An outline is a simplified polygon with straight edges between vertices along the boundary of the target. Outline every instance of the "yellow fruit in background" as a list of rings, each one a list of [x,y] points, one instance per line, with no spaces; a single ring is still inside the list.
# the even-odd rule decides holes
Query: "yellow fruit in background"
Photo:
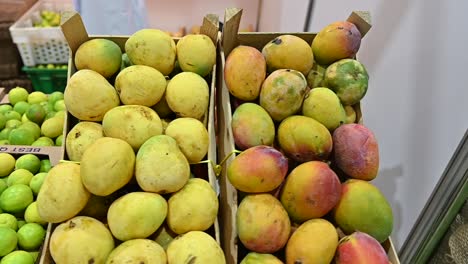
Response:
[[[198,231],[191,231],[187,233],[179,236],[170,243],[167,250],[168,263],[189,263],[224,264],[226,263],[224,254],[218,243],[211,236],[204,232]]]
[[[117,44],[110,40],[97,38],[99,39],[92,39],[85,42],[80,45],[76,52],[74,60],[77,70],[88,69],[93,70],[97,72],[106,78],[108,78],[115,74],[120,68],[121,63],[122,53],[120,48]]]
[[[180,39],[177,44],[177,59],[181,68],[185,72],[193,72],[198,74],[203,77],[211,73],[216,62],[216,48],[212,40],[208,36],[201,34],[196,35],[190,34]]]
[[[121,244],[113,250],[106,261],[106,264],[115,264],[144,263],[167,264],[167,259],[166,254],[164,250],[160,245],[155,242],[151,240],[145,239],[136,239],[132,240],[128,240]]]
[[[68,133],[65,140],[66,148],[65,148],[69,159],[73,161],[81,161],[82,156],[85,150],[93,143],[98,139],[104,137],[103,129],[101,124],[92,122],[88,122],[80,122],[73,127]]]

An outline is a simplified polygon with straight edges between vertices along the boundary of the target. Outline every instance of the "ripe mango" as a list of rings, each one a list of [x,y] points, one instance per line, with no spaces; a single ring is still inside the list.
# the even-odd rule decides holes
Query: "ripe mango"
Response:
[[[117,138],[126,141],[135,151],[139,149],[142,144],[148,139],[153,136],[162,134],[162,124],[160,118],[154,110],[148,107],[140,105],[122,105],[114,108],[108,111],[103,118],[102,125],[104,133],[107,137]]]
[[[77,216],[57,226],[50,237],[50,242],[49,246],[51,255],[55,263],[59,264],[76,263],[85,263],[104,264],[109,255],[114,248],[114,240],[110,232],[103,223],[93,218],[85,216]]]
[[[173,39],[166,33],[157,29],[141,29],[129,37],[125,44],[125,51],[132,64],[139,65],[144,65],[152,67],[161,72],[164,76],[168,76],[174,68],[176,57],[176,45]]]
[[[345,123],[346,119],[346,113],[337,95],[331,90],[327,88],[322,87],[318,87],[309,91],[309,92],[305,97],[302,108],[303,115],[313,118],[318,121],[326,127],[331,131],[332,131],[341,125]]]
[[[166,91],[166,99],[170,109],[180,117],[191,117],[196,119],[200,119],[204,116],[208,109],[209,99],[209,88],[207,82],[201,77],[198,74],[190,72],[182,72],[173,77],[167,86]]]
[[[134,65],[126,68],[119,72],[115,80],[115,88],[119,95],[121,102],[126,105],[141,105],[151,107],[159,102],[164,94],[167,82],[163,74],[162,74],[157,70],[151,67],[143,65]]]
[[[324,79],[325,85],[336,93],[343,105],[353,105],[359,102],[367,93],[369,76],[364,66],[356,60],[350,59],[343,59],[331,64],[326,70]]]
[[[206,155],[208,151],[209,145],[209,137],[208,132],[206,128],[203,123],[196,119],[186,117],[188,118],[178,118],[170,122],[167,126],[165,130],[165,134],[175,139],[180,149],[190,163],[195,163],[201,161]]]
[[[393,218],[392,209],[386,199],[377,187],[366,181],[351,179],[342,184],[342,195],[340,200],[334,210],[333,214],[335,221],[345,234],[350,234],[356,231],[364,232],[377,239],[380,243],[386,240],[391,234],[393,227]]]
[[[91,195],[86,205],[80,212],[78,215],[84,216],[88,216],[96,219],[100,221],[105,221],[107,216],[107,212],[112,202],[115,197],[113,197],[114,195],[107,196],[103,196]]]
[[[315,160],[323,160],[327,159],[332,149],[332,136],[326,127],[314,119],[306,116],[291,116],[282,121],[278,129],[278,141],[281,148],[289,157],[299,162],[303,162]]]
[[[343,58],[353,58],[359,49],[361,41],[361,33],[354,24],[346,21],[340,21],[329,24],[320,31],[313,40],[311,45],[315,60],[322,65],[328,65]]]
[[[178,41],[177,46],[177,59],[179,64],[181,68],[184,72],[193,72],[198,74],[203,77],[211,73],[216,62],[216,48],[212,40],[208,36],[201,34],[193,35],[195,34],[188,34],[183,37]]]
[[[244,103],[235,109],[232,117],[231,126],[235,143],[238,148],[242,150],[255,146],[262,145],[272,146],[275,136],[275,127],[273,121],[266,110],[257,104],[251,103]]]
[[[252,252],[250,252],[244,257],[240,263],[241,264],[283,264],[283,262],[273,255],[271,254],[264,254]]]
[[[128,143],[120,139],[107,137],[104,137],[97,140],[89,146],[83,154],[81,162],[81,175],[82,181],[87,190],[96,195],[103,196],[109,195],[126,185],[132,179],[135,163],[135,155],[133,150]]]
[[[307,88],[307,82],[303,74],[295,70],[283,69],[275,71],[268,76],[263,83],[260,94],[260,104],[270,115],[274,121],[281,121],[287,117],[296,113],[300,110]]]
[[[167,250],[168,264],[189,263],[225,264],[226,262],[224,254],[219,244],[211,236],[204,232],[198,231],[191,231],[187,233],[179,236],[170,243]]]
[[[227,172],[227,176],[232,185],[237,189],[244,192],[255,193],[269,192],[277,188],[283,181],[288,171],[288,160],[281,152],[272,147],[266,146],[255,146],[244,151],[236,157],[229,166]]]
[[[132,239],[124,242],[115,248],[110,254],[107,259],[105,263],[110,264],[150,263],[166,264],[168,259],[164,250],[160,245],[155,242],[151,240],[145,239]]]
[[[114,88],[105,78],[95,71],[84,69],[85,70],[80,70],[73,74],[68,81],[64,94],[64,100],[67,110],[74,116],[80,120],[87,121],[102,121],[105,113],[120,104],[119,96]]]
[[[125,241],[138,238],[144,238],[148,237],[158,229],[162,224],[167,216],[168,206],[166,200],[160,195],[155,193],[141,192],[131,192],[121,197],[113,202],[108,210],[107,217],[108,224],[113,236],[122,241]]]
[[[84,121],[77,124],[68,132],[65,142],[66,146],[66,150],[69,160],[74,161],[81,161],[82,155],[85,150],[93,143],[98,139],[104,137],[103,129],[101,124],[93,122],[88,122]]]
[[[210,184],[205,180],[198,178],[191,178],[182,189],[171,195],[168,201],[168,212],[167,223],[171,230],[178,234],[182,234],[191,231],[204,231],[213,225],[217,217],[219,207],[217,195]],[[190,222],[186,220],[190,218]]]
[[[273,196],[269,194],[252,194],[244,197],[239,206],[237,211],[236,220],[237,230],[239,238],[243,245],[248,249],[258,253],[273,253],[279,250],[285,246],[289,237],[291,229],[291,224],[287,213],[280,202]]]
[[[75,216],[84,208],[90,197],[90,194],[83,184],[80,174],[80,165],[73,163],[59,163],[50,170],[42,185],[37,197],[37,208],[40,218],[47,222],[54,223],[59,223],[67,220]]]
[[[279,69],[289,69],[298,71],[307,76],[313,65],[314,59],[311,47],[305,40],[293,35],[281,35],[270,41],[263,47],[262,52],[266,59],[268,69],[269,73]]]
[[[328,165],[329,164],[319,161],[310,161],[299,165],[289,174],[282,189],[281,198],[282,203],[292,220],[297,223],[301,223],[310,219],[322,217],[332,210],[339,201],[341,193],[341,185],[338,177]]]
[[[247,101],[255,101],[259,95],[262,83],[265,79],[266,75],[266,62],[264,57],[260,51],[252,47],[242,45],[233,49],[226,59],[224,71],[224,79],[229,92],[236,98]]]
[[[324,81],[323,83],[324,78],[324,74],[326,69],[322,66],[317,64],[315,62],[312,68],[307,75],[307,79],[308,87],[312,89],[312,88],[319,87],[323,87],[324,85]]]
[[[63,134],[64,122],[64,117],[62,116],[55,116],[53,117],[48,119],[43,122],[41,126],[41,134],[46,137],[53,138],[55,138]]]
[[[175,192],[181,189],[187,182],[190,176],[190,167],[186,158],[177,145],[177,142],[172,138],[166,135],[158,135],[147,140],[139,149],[136,157],[135,176],[139,186],[145,191],[150,192],[154,192],[163,194]]]
[[[300,225],[292,235],[287,244],[286,249],[286,264],[327,264],[332,262],[338,243],[338,234],[334,226],[326,220],[318,218],[309,220]]]
[[[108,78],[112,77],[120,69],[122,58],[122,53],[120,48],[117,44],[112,41],[107,39],[98,38],[96,39],[92,39],[85,42],[80,45],[76,52],[74,60],[75,64],[77,70],[88,69],[95,71],[103,76],[103,77]]]
[[[359,124],[345,124],[334,131],[333,136],[333,143],[335,162],[338,167],[350,177],[363,180],[372,180],[377,177],[379,166],[379,152],[377,140],[372,132],[364,126]]]
[[[357,231],[348,236],[345,237],[340,240],[335,256],[335,264],[388,264],[389,260],[387,255],[385,251],[379,242],[374,238],[365,233]]]

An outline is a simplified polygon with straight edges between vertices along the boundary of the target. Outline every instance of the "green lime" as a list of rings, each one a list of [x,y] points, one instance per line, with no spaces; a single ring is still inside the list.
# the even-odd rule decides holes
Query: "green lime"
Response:
[[[39,125],[35,123],[30,121],[25,121],[27,122],[23,122],[23,124],[19,127],[22,128],[29,130],[33,133],[35,139],[38,139],[41,135],[41,129]]]
[[[39,248],[42,244],[44,240],[46,233],[45,229],[40,225],[36,223],[27,223],[21,227],[17,232],[18,242],[20,248],[27,250],[35,250]]]
[[[5,127],[7,120],[4,114],[0,113],[0,130],[1,130]]]
[[[13,108],[13,110],[17,112],[22,115],[28,110],[30,106],[29,103],[28,103],[24,101],[19,101],[21,102],[16,103]]]
[[[32,104],[26,113],[29,120],[35,123],[40,124],[42,123],[46,115],[46,110],[39,104],[34,104],[33,106]]]
[[[24,215],[25,221],[28,223],[36,223],[42,225],[44,225],[48,223],[40,218],[42,217],[39,216],[39,215],[36,202],[32,202],[27,208]]]
[[[27,223],[24,219],[17,219],[17,223],[19,229],[20,228],[23,226]]]
[[[51,163],[49,159],[45,159],[41,160],[41,163],[40,172],[48,172],[51,168]]]
[[[17,112],[13,110],[9,110],[4,113],[4,117],[5,116],[7,120],[13,120],[11,119],[21,120],[21,114],[20,114]]]
[[[39,255],[39,251],[31,251],[33,252],[28,252],[32,257],[34,262],[36,261]]]
[[[34,194],[35,195],[37,196],[44,181],[46,176],[47,176],[47,172],[41,172],[32,177],[32,178],[29,184],[30,187]]]
[[[32,146],[55,146],[55,144],[53,140],[47,137],[41,137],[39,138],[30,145]]]
[[[0,194],[5,190],[6,190],[8,186],[5,180],[1,179],[0,180]]]
[[[62,146],[63,144],[63,135],[61,135],[57,137],[55,142],[55,146]]]
[[[52,105],[56,104],[54,103],[60,100],[63,100],[64,99],[64,95],[63,93],[59,91],[54,91],[56,92],[51,93],[48,98],[48,100]]]
[[[17,221],[16,217],[11,214],[5,213],[1,213],[0,216],[0,227],[5,227],[13,229],[14,231],[18,230]]]
[[[34,264],[34,258],[29,252],[21,250],[17,250],[12,252],[7,255],[1,260],[0,264]]]
[[[55,116],[59,117],[63,117],[63,119],[66,115],[66,111],[62,111],[64,110],[56,112]]]
[[[27,113],[24,113],[22,116],[21,120],[22,122],[26,122],[30,121],[27,117]]]
[[[55,116],[57,112],[53,111],[51,111],[47,113],[45,117],[45,120],[49,119],[53,117],[55,117]]]
[[[0,153],[0,177],[4,177],[7,176],[14,170],[15,164],[16,163],[15,159],[11,154],[7,153]]]
[[[11,213],[17,213],[21,212],[26,209],[28,205],[32,203],[34,198],[33,193],[29,186],[21,184],[16,184],[8,187],[0,196],[0,207],[3,211]]]
[[[48,103],[50,102],[45,101],[43,102],[40,103],[40,104],[44,109],[46,113],[46,114],[50,112],[53,112],[54,110],[54,106],[50,104]]]
[[[19,120],[13,119],[9,119],[11,120],[6,121],[5,127],[7,128],[11,128],[13,129],[18,128],[21,124],[22,126],[22,122]]]
[[[13,110],[13,106],[9,104],[4,104],[0,105],[0,113],[4,114],[8,111]]]
[[[0,257],[4,256],[10,253],[11,252],[16,248],[18,240],[16,232],[12,229],[7,227],[0,227]],[[4,259],[3,257],[2,261],[3,263]]]
[[[33,174],[29,171],[25,169],[16,169],[16,170],[12,172],[8,178],[7,182],[8,186],[11,186],[16,184],[20,184],[29,185],[30,182],[33,177]]]
[[[34,134],[29,130],[22,128],[18,128],[13,130],[12,130],[9,135],[8,140],[9,141],[11,145],[30,145],[35,141]]]
[[[16,88],[11,89],[8,94],[9,102],[13,105],[21,101],[27,101],[29,93],[28,92],[25,88],[20,87],[16,87]]]
[[[6,139],[1,139],[0,141],[0,145],[10,145],[9,141]]]
[[[14,129],[11,128],[4,128],[0,133],[0,140],[2,140],[6,139],[7,140],[11,131]]]
[[[36,156],[32,154],[26,154],[19,157],[16,161],[15,168],[18,169],[25,169],[29,171],[34,174],[40,171],[41,162],[40,159]]]
[[[29,94],[27,99],[28,103],[33,104],[37,104],[48,100],[47,95],[45,93],[38,91],[36,91]]]
[[[64,100],[62,100],[64,99],[60,100],[56,102],[55,102],[54,106],[54,110],[56,111],[60,111],[64,110],[62,111],[66,110],[66,108]]]

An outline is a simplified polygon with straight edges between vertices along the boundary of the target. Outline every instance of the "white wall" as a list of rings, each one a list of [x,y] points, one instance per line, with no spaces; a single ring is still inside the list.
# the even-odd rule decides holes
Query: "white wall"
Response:
[[[466,64],[468,57],[467,47],[468,37],[468,29],[465,17],[468,6],[468,1],[407,0],[379,1],[368,0],[362,1],[316,0],[311,25],[311,31],[317,31],[328,23],[346,18],[352,10],[371,10],[373,27],[363,41],[358,57],[367,67],[371,79],[368,93],[363,101],[364,122],[377,136],[380,144],[381,166],[379,177],[375,180],[375,184],[380,187],[391,203],[395,214],[395,228],[392,236],[397,247],[401,246],[440,177],[465,131],[468,127],[468,74]]]

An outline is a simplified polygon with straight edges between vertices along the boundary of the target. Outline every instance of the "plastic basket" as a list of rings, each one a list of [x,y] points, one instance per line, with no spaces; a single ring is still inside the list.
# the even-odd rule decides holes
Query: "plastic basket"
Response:
[[[36,28],[32,24],[40,19],[40,11],[47,10],[57,12],[72,10],[75,8],[70,4],[61,2],[45,1],[39,1],[9,28],[13,41],[17,46],[23,62],[25,66],[34,66],[40,64],[64,64],[68,62],[69,54],[69,50],[68,45],[62,32],[60,27]]]
[[[49,94],[55,91],[59,91],[64,92],[67,82],[67,69],[58,69],[36,68],[25,67],[24,66],[22,70],[26,72],[32,83],[33,89],[36,91],[40,91]]]

